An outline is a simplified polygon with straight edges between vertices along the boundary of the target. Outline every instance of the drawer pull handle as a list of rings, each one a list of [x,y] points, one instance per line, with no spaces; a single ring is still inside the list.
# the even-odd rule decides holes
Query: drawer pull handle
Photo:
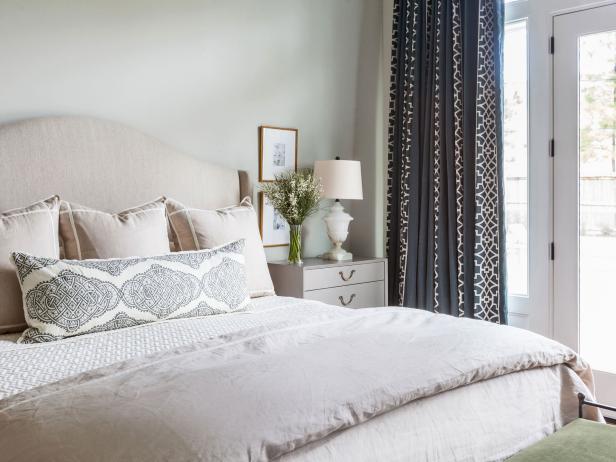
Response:
[[[346,282],[347,281],[348,281],[352,278],[355,273],[355,269],[351,270],[348,276],[349,277],[345,277],[343,271],[339,271],[339,274],[342,280]]]
[[[356,295],[357,294],[353,293],[347,302],[345,302],[343,296],[338,296],[339,300],[342,305],[342,306],[346,306],[350,304],[354,299]]]

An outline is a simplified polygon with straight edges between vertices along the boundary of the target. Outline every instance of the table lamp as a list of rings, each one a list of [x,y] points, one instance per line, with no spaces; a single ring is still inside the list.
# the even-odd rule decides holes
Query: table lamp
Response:
[[[342,245],[348,236],[348,227],[353,218],[346,212],[340,202],[341,199],[354,200],[359,200],[363,199],[361,175],[361,165],[359,161],[343,160],[336,156],[336,160],[315,161],[314,170],[314,176],[320,179],[323,188],[322,197],[336,200],[323,220],[327,226],[327,233],[333,244],[333,248],[321,256],[321,258],[338,261],[351,260],[352,254],[343,249]]]

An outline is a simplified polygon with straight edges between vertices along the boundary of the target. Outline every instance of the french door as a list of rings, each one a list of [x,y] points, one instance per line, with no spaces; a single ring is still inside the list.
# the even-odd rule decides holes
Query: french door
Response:
[[[616,4],[554,16],[554,136],[556,147],[554,162],[554,240],[555,244],[554,273],[554,337],[578,351],[592,366],[595,374],[597,399],[616,406]]]

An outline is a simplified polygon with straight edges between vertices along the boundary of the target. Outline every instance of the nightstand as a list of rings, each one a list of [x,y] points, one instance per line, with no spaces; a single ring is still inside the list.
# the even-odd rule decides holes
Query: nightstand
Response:
[[[387,306],[387,260],[383,258],[365,258],[357,257],[352,260],[338,262],[316,258],[306,258],[302,265],[290,264],[286,261],[276,261],[268,263],[269,269],[277,295],[317,300],[328,304],[353,308]]]

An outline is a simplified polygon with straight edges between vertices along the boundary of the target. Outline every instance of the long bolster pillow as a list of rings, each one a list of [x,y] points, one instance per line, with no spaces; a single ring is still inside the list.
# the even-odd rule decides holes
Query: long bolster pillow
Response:
[[[245,241],[239,240],[209,250],[181,252],[151,257],[96,260],[61,260],[37,257],[16,251],[12,256],[22,288],[24,312],[28,327],[18,341],[22,343],[34,343],[58,340],[68,337],[134,326],[155,321],[233,312],[245,309],[250,302],[243,250]]]

